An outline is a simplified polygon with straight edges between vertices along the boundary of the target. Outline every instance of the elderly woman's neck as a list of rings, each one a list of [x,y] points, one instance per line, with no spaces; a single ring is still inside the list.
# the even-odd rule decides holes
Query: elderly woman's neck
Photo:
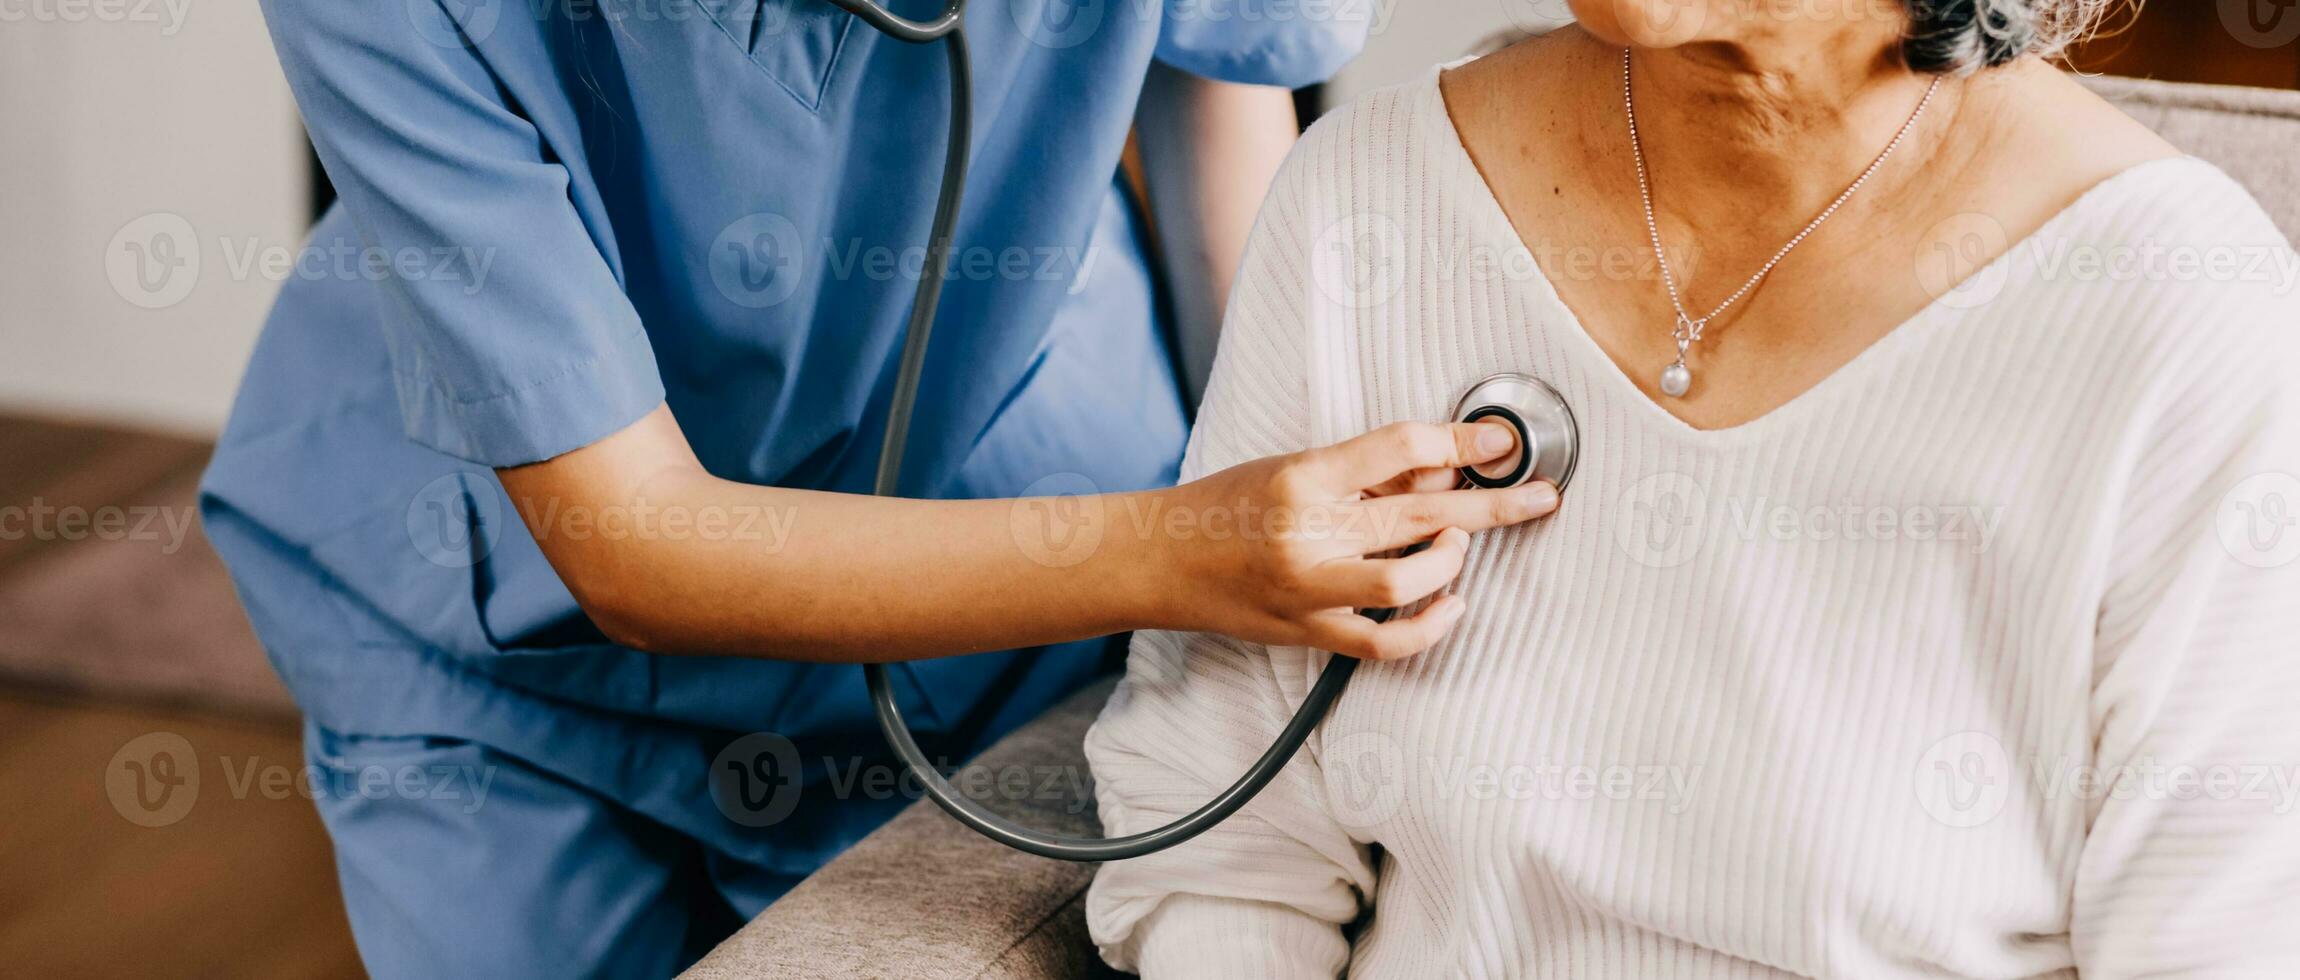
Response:
[[[1635,104],[1641,131],[1661,178],[1684,193],[1758,194],[1791,206],[1833,198],[1851,174],[1860,173],[1903,125],[1933,79],[1902,66],[1893,47],[1873,39],[1846,38],[1829,45],[1706,44],[1636,51],[1633,55]]]

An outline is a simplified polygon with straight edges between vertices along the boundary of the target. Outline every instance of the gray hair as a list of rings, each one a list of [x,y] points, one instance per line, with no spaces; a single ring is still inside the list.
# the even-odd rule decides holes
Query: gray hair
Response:
[[[2031,53],[2051,57],[2088,34],[2117,0],[1905,0],[1912,24],[1903,45],[1904,58],[1915,71],[1959,75],[2006,64]]]

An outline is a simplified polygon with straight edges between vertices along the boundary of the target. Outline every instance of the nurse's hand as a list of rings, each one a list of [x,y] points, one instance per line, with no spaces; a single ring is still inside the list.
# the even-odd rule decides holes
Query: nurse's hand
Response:
[[[1377,624],[1353,610],[1407,606],[1448,586],[1464,566],[1470,533],[1532,520],[1553,512],[1559,499],[1555,488],[1541,483],[1506,490],[1453,489],[1456,468],[1507,459],[1517,451],[1513,431],[1499,424],[1397,423],[1329,447],[1246,463],[1156,494],[1182,516],[1165,518],[1153,580],[1145,585],[1164,607],[1149,614],[1162,627],[1220,633],[1267,644],[1307,646],[1371,660],[1410,656],[1434,645],[1467,608],[1460,596],[1442,596],[1414,616]],[[1422,541],[1430,547],[1404,557],[1384,556]]]

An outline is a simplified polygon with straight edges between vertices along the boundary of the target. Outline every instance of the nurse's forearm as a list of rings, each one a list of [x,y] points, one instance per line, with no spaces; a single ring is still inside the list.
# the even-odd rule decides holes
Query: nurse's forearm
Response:
[[[1397,424],[1331,447],[1243,464],[1175,488],[1130,494],[989,501],[906,500],[754,486],[716,478],[701,467],[668,409],[659,408],[621,432],[552,460],[497,472],[546,558],[596,625],[614,642],[652,652],[838,662],[889,661],[1044,644],[1146,627],[1218,632],[1262,643],[1311,646],[1364,657],[1403,657],[1433,644],[1460,611],[1460,599],[1444,598],[1413,615],[1376,625],[1350,609],[1410,604],[1450,583],[1466,556],[1467,533],[1534,518],[1556,506],[1549,488],[1420,492],[1451,484],[1452,467],[1489,461],[1513,451],[1514,435],[1501,425]],[[1434,546],[1408,558],[1364,558],[1434,537]]]
[[[1104,508],[1049,509],[1050,502],[905,500],[757,486],[716,478],[701,467],[668,409],[659,408],[636,424],[592,445],[544,463],[498,471],[508,494],[553,566],[595,624],[618,643],[653,652],[828,661],[891,661],[1076,639],[1131,629],[1146,620],[1144,581],[1155,560],[1138,536],[1101,533],[1110,510],[1123,511],[1130,501],[1113,497]],[[1079,534],[1098,539],[1089,550],[1048,551],[1033,541],[1078,544]],[[1053,530],[1035,537],[1041,516]]]
[[[620,565],[606,575],[587,576],[583,606],[616,641],[651,652],[839,662],[891,661],[1038,645],[1125,631],[1155,620],[1147,576],[1158,565],[1145,540],[1108,531],[1109,512],[1150,505],[1142,498],[1067,499],[1073,514],[1052,516],[1049,534],[1036,508],[1049,502],[907,500],[761,487],[721,480],[699,472],[653,479],[640,492],[661,505],[729,515],[722,534],[631,541],[595,559]],[[1065,531],[1072,534],[1073,553],[1048,543]]]
[[[1161,259],[1170,284],[1189,395],[1194,401],[1204,390],[1230,288],[1261,201],[1299,130],[1290,91],[1280,88],[1214,82],[1154,62],[1135,119]]]

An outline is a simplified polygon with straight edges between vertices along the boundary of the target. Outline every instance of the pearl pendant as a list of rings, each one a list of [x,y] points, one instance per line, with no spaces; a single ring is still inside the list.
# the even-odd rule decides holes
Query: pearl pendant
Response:
[[[1661,392],[1670,397],[1683,397],[1689,390],[1692,379],[1691,371],[1681,359],[1671,364],[1661,372],[1659,383]]]

